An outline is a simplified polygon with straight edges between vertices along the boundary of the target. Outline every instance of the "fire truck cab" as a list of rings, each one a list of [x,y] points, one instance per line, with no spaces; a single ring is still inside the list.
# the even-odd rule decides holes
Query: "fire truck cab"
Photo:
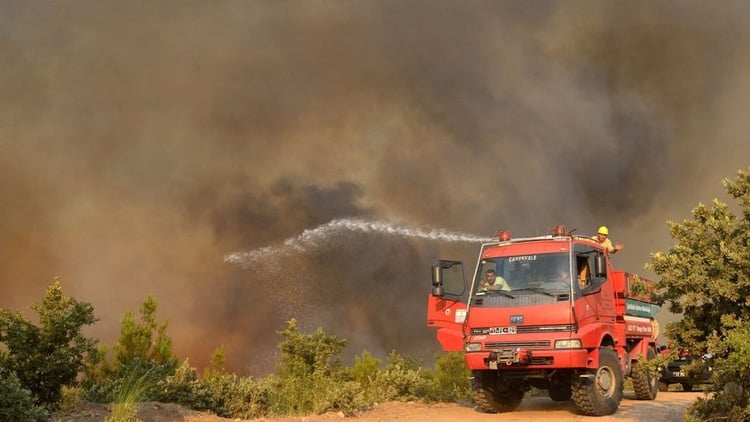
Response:
[[[653,315],[660,309],[649,302],[647,295],[651,282],[629,273],[614,270],[608,255],[598,243],[586,237],[572,235],[557,225],[550,234],[536,237],[513,239],[507,231],[501,231],[493,241],[482,245],[470,284],[465,281],[462,262],[442,260],[432,267],[432,289],[428,301],[428,326],[437,328],[437,339],[445,351],[463,351],[466,364],[472,373],[471,384],[475,401],[483,410],[493,413],[515,410],[530,387],[547,390],[551,399],[556,401],[571,400],[580,414],[605,415],[615,412],[622,398],[624,377],[632,377],[636,398],[650,400],[657,395],[657,380],[641,363],[656,356],[656,328]]]

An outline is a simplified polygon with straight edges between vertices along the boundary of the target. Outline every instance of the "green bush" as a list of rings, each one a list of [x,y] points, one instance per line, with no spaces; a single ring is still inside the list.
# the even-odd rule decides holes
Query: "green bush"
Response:
[[[422,368],[418,359],[413,355],[402,355],[393,350],[388,354],[386,366],[379,372],[375,382],[380,392],[380,401],[392,400],[409,401],[423,399],[432,399],[432,373]]]
[[[55,408],[60,400],[62,386],[75,384],[77,375],[84,369],[86,362],[97,357],[95,340],[87,338],[81,334],[82,327],[93,324],[96,320],[93,313],[93,307],[87,303],[81,303],[63,295],[60,280],[56,278],[53,284],[49,286],[42,301],[31,308],[39,314],[39,326],[32,324],[20,313],[13,313],[5,309],[0,310],[0,343],[4,343],[8,351],[0,355],[0,367],[15,373],[22,386],[33,393],[38,403],[50,408]]]
[[[88,367],[85,385],[87,390],[85,395],[88,400],[100,402],[116,402],[117,395],[136,378],[144,387],[141,399],[148,400],[153,399],[157,393],[157,387],[159,383],[175,373],[178,362],[172,351],[172,342],[166,333],[167,323],[159,324],[156,319],[157,301],[149,296],[140,308],[140,317],[137,321],[130,312],[126,313],[121,325],[121,334],[112,349],[113,355],[110,359],[106,358],[108,354],[105,348],[98,349],[98,364]]]
[[[380,370],[381,360],[376,358],[366,350],[364,350],[361,356],[354,356],[355,362],[349,372],[352,379],[356,382],[360,384],[363,388],[367,388],[374,380]]]
[[[434,399],[438,401],[455,402],[470,401],[472,396],[469,380],[471,373],[466,366],[463,352],[451,352],[436,355],[436,361],[434,375]]]
[[[276,374],[269,378],[273,386],[273,396],[271,400],[271,413],[281,415],[301,415],[313,413],[320,413],[331,410],[339,410],[341,403],[337,396],[340,388],[352,388],[345,385],[349,375],[342,364],[341,353],[348,341],[326,333],[319,327],[314,334],[300,334],[295,318],[287,322],[287,328],[279,333],[283,339],[279,346],[281,356],[276,368]]]
[[[715,334],[708,337],[709,351],[717,356],[714,365],[713,379],[714,383],[711,388],[715,393],[706,398],[699,398],[689,410],[687,420],[692,421],[706,421],[717,420],[746,421],[750,420],[750,323],[734,321],[731,317],[725,317],[723,323],[728,327],[736,327],[728,331],[725,339]]]
[[[0,421],[34,422],[46,420],[48,416],[47,411],[43,408],[36,405],[35,398],[31,392],[22,386],[18,378],[12,373],[0,367]]]
[[[301,334],[293,318],[281,332],[280,357],[274,374],[259,380],[225,373],[223,348],[217,349],[201,379],[186,359],[179,367],[166,331],[167,323],[159,324],[156,319],[157,302],[149,296],[143,304],[137,319],[129,312],[123,318],[119,340],[109,348],[81,335],[81,327],[95,322],[91,305],[77,302],[63,295],[57,278],[41,303],[32,307],[39,315],[40,325],[30,324],[22,314],[0,309],[0,416],[0,420],[37,421],[47,418],[46,408],[38,406],[41,402],[51,408],[63,405],[66,412],[74,411],[85,400],[114,403],[110,421],[136,421],[136,406],[139,401],[154,400],[181,404],[196,410],[212,412],[222,417],[251,418],[313,414],[339,410],[348,415],[371,408],[374,403],[390,400],[459,401],[467,398],[468,376],[461,354],[436,355],[435,373],[421,367],[418,359],[412,355],[401,355],[393,351],[387,356],[387,364],[381,369],[382,361],[366,351],[356,357],[354,367],[345,368],[340,354],[348,342],[318,328],[313,334]],[[82,371],[85,375],[82,385],[75,380]]]
[[[142,374],[138,371],[134,371],[128,375],[118,379],[118,388],[112,393],[112,411],[110,416],[104,422],[138,422],[137,413],[137,405],[146,398],[146,393],[153,388],[153,380],[151,376],[148,372]]]
[[[271,394],[270,385],[267,379],[258,380],[215,371],[207,371],[203,379],[199,379],[197,370],[191,367],[186,360],[177,370],[174,375],[159,383],[159,391],[155,400],[181,404],[198,411],[209,411],[221,417],[242,418],[247,419],[268,416],[270,407],[269,402]]]

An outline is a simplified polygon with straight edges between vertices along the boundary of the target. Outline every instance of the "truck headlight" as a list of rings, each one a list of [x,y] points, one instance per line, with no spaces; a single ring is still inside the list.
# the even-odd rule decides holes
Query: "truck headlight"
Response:
[[[578,349],[582,347],[581,342],[579,339],[568,339],[564,340],[556,340],[555,343],[555,349]]]
[[[465,351],[468,352],[477,352],[482,350],[482,348],[481,343],[466,343],[465,346]]]

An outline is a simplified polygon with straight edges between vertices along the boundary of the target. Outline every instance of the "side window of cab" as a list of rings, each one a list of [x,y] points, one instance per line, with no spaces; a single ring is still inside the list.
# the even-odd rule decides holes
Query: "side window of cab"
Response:
[[[592,282],[591,270],[590,257],[589,255],[576,255],[577,269],[577,280],[579,288],[583,290],[591,286]]]
[[[606,280],[606,268],[602,274],[602,267],[606,267],[606,256],[601,251],[586,245],[576,245],[575,250],[575,255],[577,275],[576,281],[578,287],[583,294],[593,291]]]

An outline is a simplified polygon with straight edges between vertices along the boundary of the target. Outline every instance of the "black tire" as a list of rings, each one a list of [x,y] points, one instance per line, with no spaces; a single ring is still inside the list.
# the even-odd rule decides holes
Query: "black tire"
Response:
[[[660,381],[658,383],[658,390],[664,392],[668,391],[669,385],[670,384]]]
[[[623,396],[623,373],[615,350],[602,348],[599,351],[599,365],[595,373],[590,377],[574,377],[572,384],[572,400],[580,414],[592,416],[602,416],[614,413],[618,408]]]
[[[549,397],[554,401],[560,402],[562,401],[566,401],[570,400],[572,395],[572,391],[570,385],[566,385],[568,386],[556,388],[552,388],[548,390]]]
[[[681,384],[683,391],[687,392],[691,392],[693,389],[693,385],[689,383],[681,383]]]
[[[635,398],[639,400],[655,400],[658,391],[657,378],[653,376],[641,362],[635,362],[633,365],[632,379]],[[647,359],[650,360],[655,357],[655,353],[652,349],[648,349]]]
[[[478,407],[488,413],[501,413],[515,410],[520,404],[523,398],[525,392],[525,388],[522,384],[516,383],[504,384],[502,389],[498,382],[497,372],[491,371],[472,371],[471,386],[474,400]]]

